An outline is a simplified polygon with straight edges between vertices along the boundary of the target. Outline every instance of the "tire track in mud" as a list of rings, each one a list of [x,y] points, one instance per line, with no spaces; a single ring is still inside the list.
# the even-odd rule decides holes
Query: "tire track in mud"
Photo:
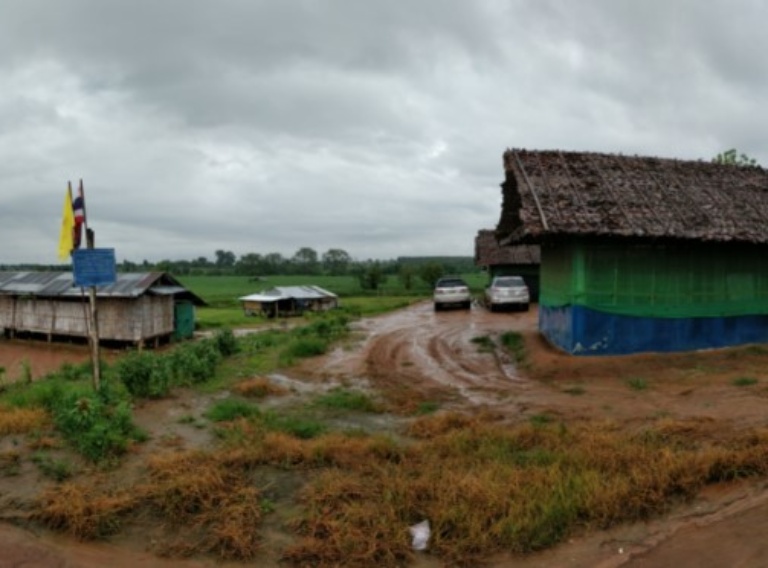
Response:
[[[471,339],[479,334],[485,334],[489,331],[483,326],[477,326],[478,320],[485,321],[486,315],[485,311],[437,314],[433,315],[420,306],[391,317],[393,321],[380,323],[387,332],[371,336],[364,351],[365,369],[368,375],[380,385],[384,384],[407,383],[409,387],[425,393],[442,389],[458,394],[461,400],[476,405],[494,404],[509,398],[520,384],[509,372],[510,368],[498,354],[499,345],[495,340],[496,352],[483,351]]]

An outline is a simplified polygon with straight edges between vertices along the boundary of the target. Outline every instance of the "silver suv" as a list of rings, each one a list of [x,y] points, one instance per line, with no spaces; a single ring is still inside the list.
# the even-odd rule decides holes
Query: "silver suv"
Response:
[[[500,308],[506,307],[517,308],[527,311],[529,308],[530,297],[528,288],[521,276],[497,276],[492,280],[491,284],[485,291],[485,301],[486,305],[490,311],[495,311]]]
[[[443,308],[449,306],[456,306],[465,309],[471,309],[471,293],[469,287],[465,281],[458,277],[443,277],[437,281],[433,294],[434,306],[435,312]]]

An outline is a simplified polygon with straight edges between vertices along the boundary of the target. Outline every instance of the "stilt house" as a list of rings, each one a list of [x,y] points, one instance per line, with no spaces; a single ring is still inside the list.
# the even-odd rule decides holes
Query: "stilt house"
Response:
[[[114,284],[97,288],[96,298],[99,336],[101,341],[142,345],[159,343],[192,336],[195,324],[194,306],[205,305],[203,300],[183,286],[169,274],[158,272],[143,273],[121,273]],[[88,337],[88,291],[75,286],[72,272],[10,272],[0,272],[0,331],[4,337],[21,337],[44,338],[48,340]]]

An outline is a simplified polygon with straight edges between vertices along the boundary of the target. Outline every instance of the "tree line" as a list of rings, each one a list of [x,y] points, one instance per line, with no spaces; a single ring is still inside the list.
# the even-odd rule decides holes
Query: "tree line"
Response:
[[[212,259],[202,256],[189,260],[162,260],[157,262],[122,260],[117,265],[117,272],[147,272],[152,271],[167,272],[177,276],[245,276],[254,278],[279,275],[355,276],[363,289],[377,290],[390,277],[397,277],[406,289],[411,289],[420,280],[431,286],[444,274],[463,274],[479,271],[472,257],[450,256],[399,257],[387,260],[355,260],[344,249],[332,248],[321,254],[311,247],[301,247],[290,258],[276,252],[263,254],[253,252],[237,256],[234,252],[222,249],[216,250]],[[71,264],[47,265],[20,264],[16,265],[0,265],[0,270],[43,270],[66,271],[71,270]]]
[[[163,271],[179,276],[195,275],[214,276],[241,276],[256,277],[280,275],[302,275],[353,276],[358,279],[363,289],[377,290],[390,276],[397,277],[406,289],[411,289],[419,279],[431,287],[443,274],[459,274],[477,271],[473,257],[447,256],[407,257],[385,260],[355,260],[344,249],[332,248],[321,254],[311,247],[301,247],[290,257],[274,252],[264,254],[252,252],[238,256],[234,252],[222,249],[216,250],[212,259],[203,256],[190,260],[162,260],[153,264],[145,260],[141,263],[124,260],[118,264],[118,271],[125,272],[150,271]]]

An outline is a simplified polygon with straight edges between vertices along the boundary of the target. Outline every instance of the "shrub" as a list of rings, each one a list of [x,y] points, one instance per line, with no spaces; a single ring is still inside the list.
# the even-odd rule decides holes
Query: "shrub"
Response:
[[[224,357],[231,356],[239,351],[239,346],[236,338],[231,329],[223,329],[218,331],[217,331],[213,337],[213,342],[219,353]]]
[[[121,455],[127,450],[130,442],[143,439],[143,434],[133,425],[131,409],[125,401],[113,405],[104,403],[97,393],[82,394],[74,391],[64,395],[54,409],[54,420],[57,428],[62,434],[83,456],[94,462]]]
[[[165,360],[153,353],[147,352],[133,352],[122,358],[116,365],[116,375],[133,397],[146,398],[159,398],[166,395],[169,391],[171,374]]]

